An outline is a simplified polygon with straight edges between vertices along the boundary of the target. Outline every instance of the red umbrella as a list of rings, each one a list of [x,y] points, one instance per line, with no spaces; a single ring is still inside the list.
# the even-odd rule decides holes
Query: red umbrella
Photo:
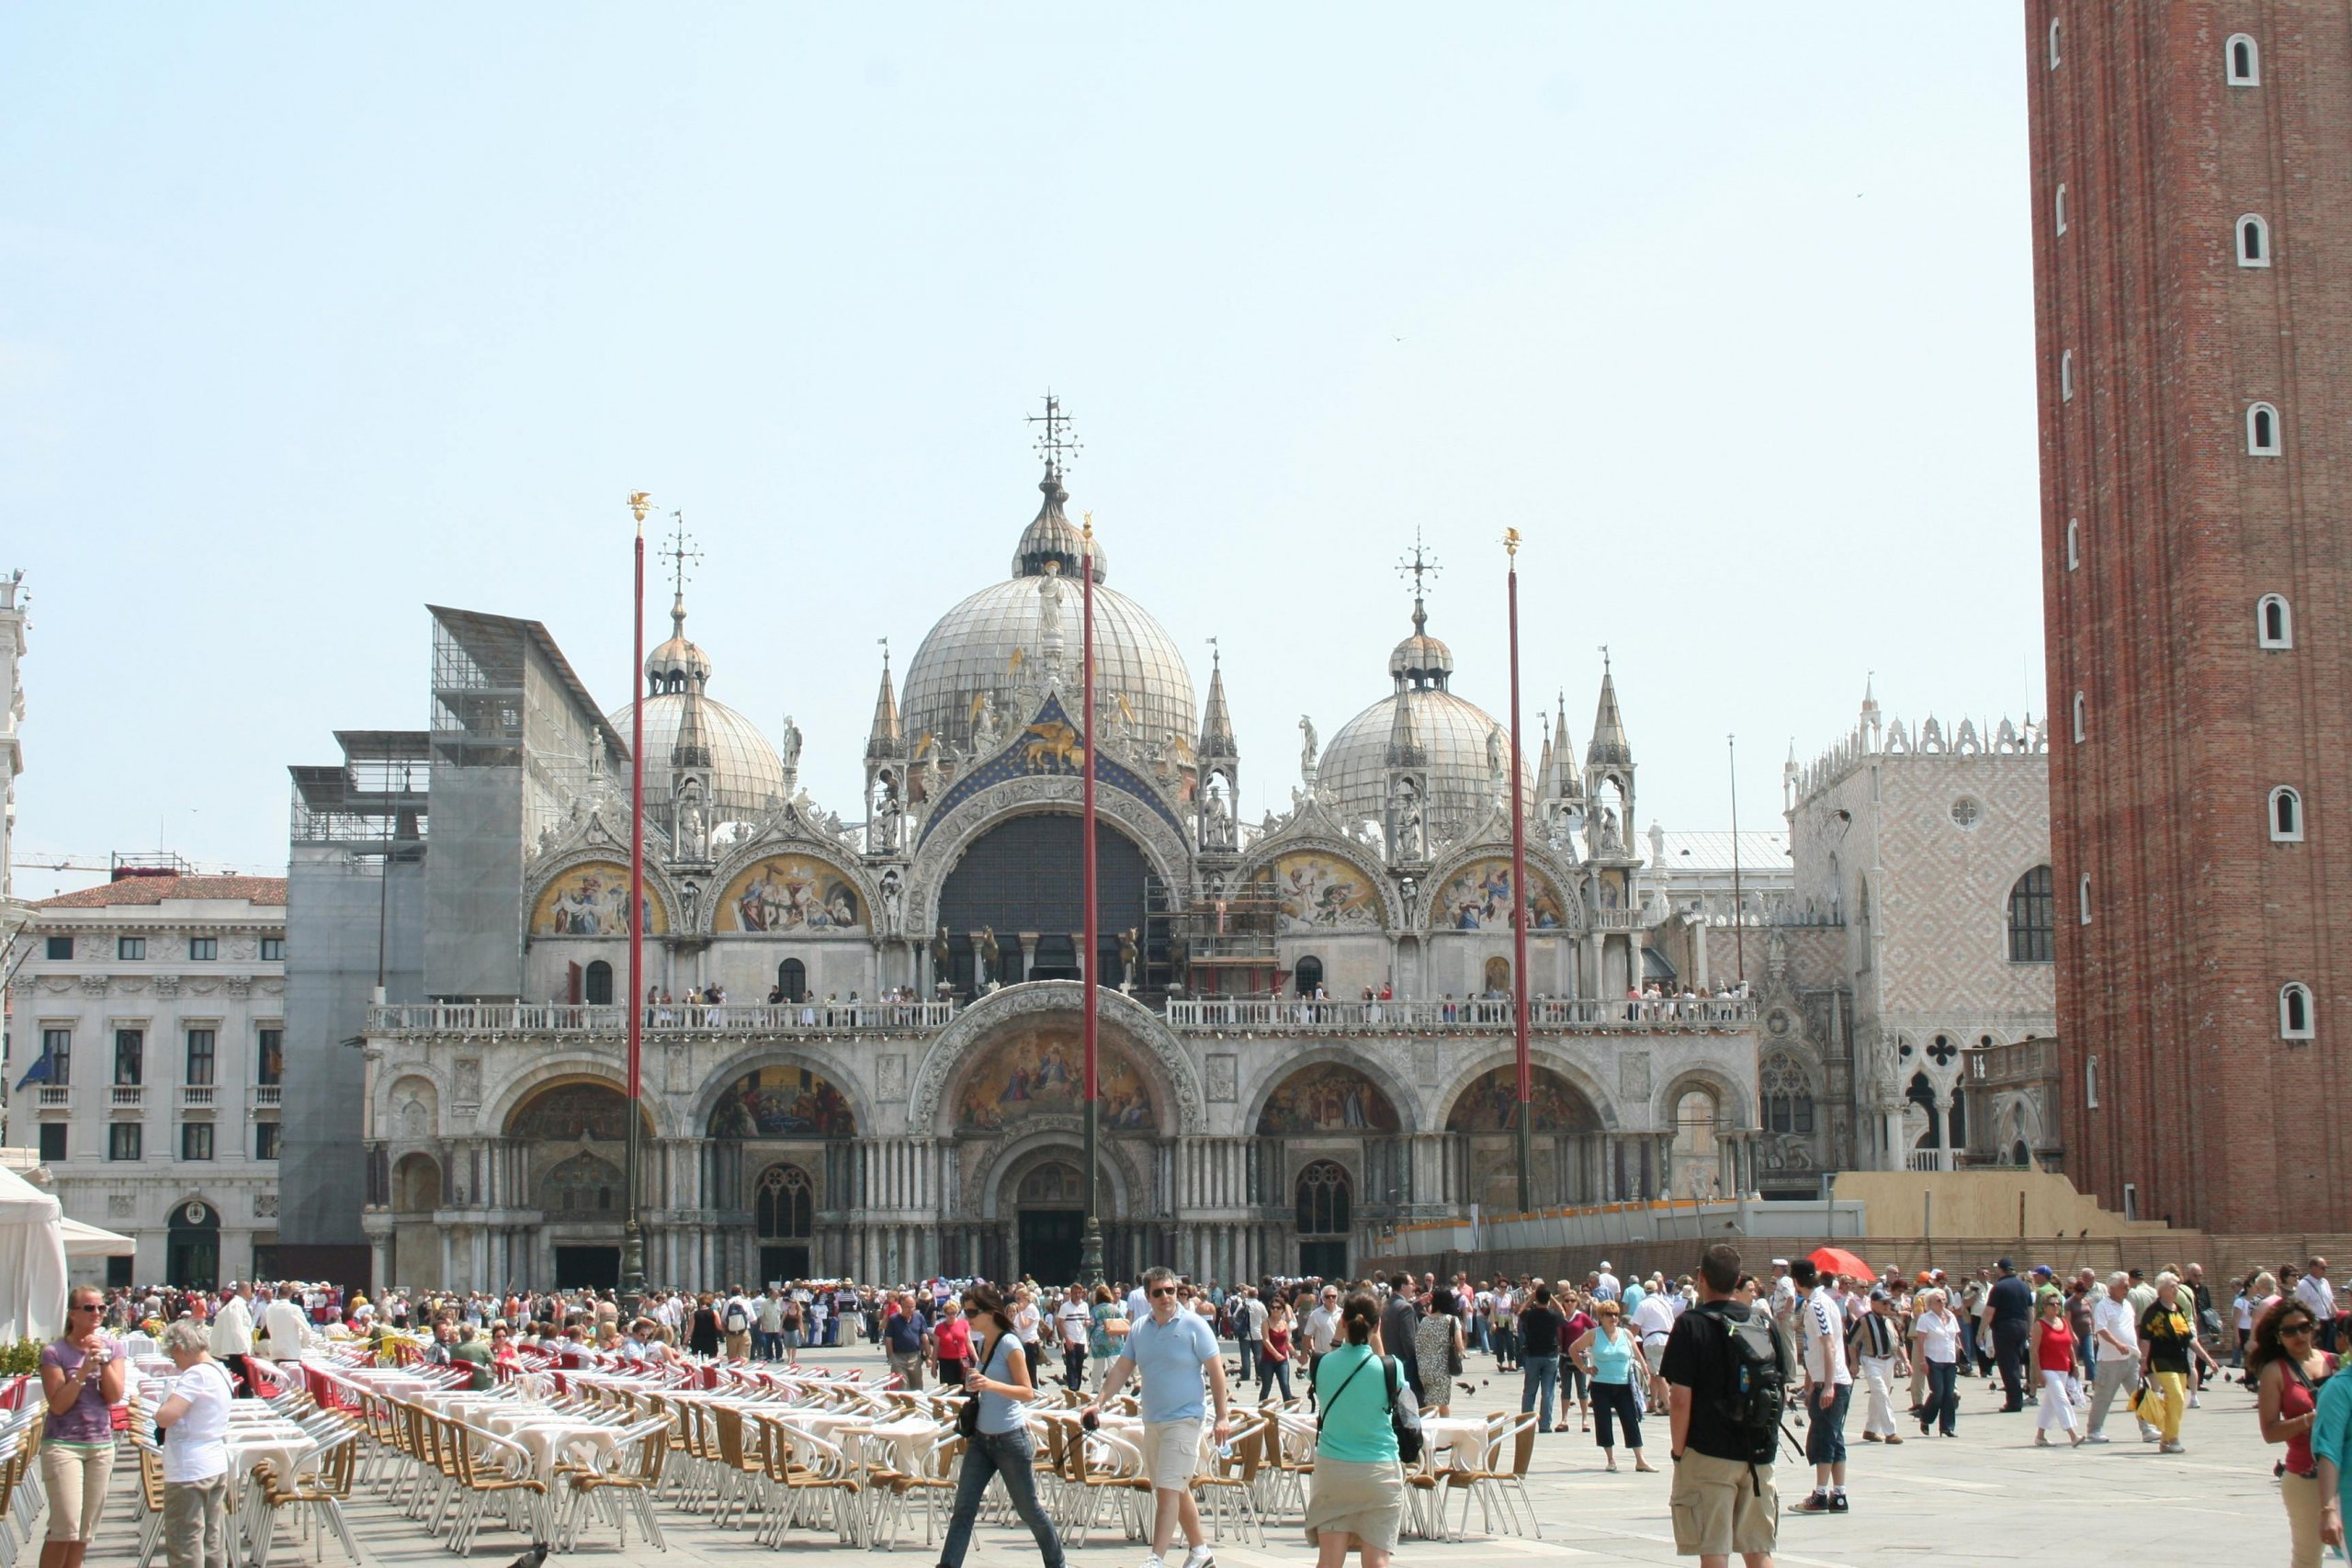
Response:
[[[1864,1280],[1875,1278],[1875,1271],[1853,1252],[1843,1248],[1824,1246],[1807,1256],[1824,1275],[1843,1275],[1852,1279]]]

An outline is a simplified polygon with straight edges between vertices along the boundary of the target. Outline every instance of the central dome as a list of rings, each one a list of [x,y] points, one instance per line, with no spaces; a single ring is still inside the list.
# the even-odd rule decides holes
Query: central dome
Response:
[[[645,681],[643,751],[650,799],[657,779],[666,777],[691,705],[701,747],[708,752],[712,803],[719,820],[748,819],[765,810],[783,795],[783,767],[777,751],[752,720],[705,694],[713,666],[707,655],[685,635],[686,613],[681,586],[673,608],[673,634],[648,655],[643,674]],[[608,722],[624,739],[631,733],[631,709],[626,705],[608,715]]]
[[[1064,703],[1075,714],[1081,680],[1082,595],[1080,569],[1080,533],[1063,514],[1066,493],[1052,468],[1041,484],[1045,502],[1016,547],[1013,577],[981,589],[947,612],[930,630],[907,669],[901,703],[905,736],[911,746],[928,733],[953,750],[969,742],[974,705],[983,692],[993,694],[1000,728],[1029,716],[1012,713],[1012,694],[1019,685],[1042,686],[1046,651],[1040,580],[1050,574],[1058,578]],[[1098,539],[1093,555],[1096,683],[1104,720],[1123,697],[1137,740],[1147,743],[1175,735],[1190,747],[1197,733],[1194,695],[1185,661],[1170,635],[1135,601],[1103,585],[1106,558]]]
[[[1428,777],[1428,826],[1433,847],[1469,833],[1487,816],[1494,795],[1487,749],[1489,736],[1502,727],[1480,707],[1449,690],[1455,660],[1445,644],[1427,633],[1425,610],[1416,597],[1413,633],[1396,647],[1388,665],[1396,691],[1356,716],[1340,729],[1322,754],[1317,772],[1319,787],[1342,822],[1385,821],[1391,743],[1403,739],[1418,748],[1421,759],[1413,764]],[[1521,791],[1531,811],[1535,798],[1533,773],[1521,757]],[[1501,741],[1508,768],[1509,731],[1502,729]],[[1398,726],[1400,704],[1410,725]]]

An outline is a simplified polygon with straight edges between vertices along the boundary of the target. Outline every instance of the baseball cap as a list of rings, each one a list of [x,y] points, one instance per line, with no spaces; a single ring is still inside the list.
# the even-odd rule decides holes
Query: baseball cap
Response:
[[[2049,1265],[2035,1265],[2031,1272],[2038,1276],[2052,1277],[2054,1272]]]
[[[1771,1267],[1786,1268],[1790,1266],[1789,1261],[1786,1258],[1776,1257],[1770,1259]]]
[[[2006,1271],[2014,1271],[2014,1264],[2011,1258],[2004,1257],[1997,1260],[1997,1268]]]

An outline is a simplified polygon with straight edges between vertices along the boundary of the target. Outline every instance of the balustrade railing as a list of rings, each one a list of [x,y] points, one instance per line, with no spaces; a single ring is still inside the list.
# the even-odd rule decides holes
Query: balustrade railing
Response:
[[[70,1111],[73,1103],[73,1088],[69,1085],[37,1085],[37,1109],[47,1111]]]
[[[251,1104],[254,1109],[279,1109],[282,1104],[282,1085],[254,1085],[251,1089]]]
[[[1490,1030],[1511,1027],[1515,1006],[1510,999],[1484,998],[1391,1000],[1196,998],[1169,1000],[1167,1021],[1181,1030],[1242,1030],[1272,1032],[1358,1032],[1385,1028]],[[1531,1001],[1529,1027],[1538,1031],[1702,1031],[1738,1028],[1753,1021],[1754,1005],[1748,998],[1693,998],[1648,1000],[1583,998],[1537,998]]]
[[[1908,1152],[1906,1158],[1906,1169],[1916,1172],[1950,1172],[1956,1168],[1956,1151],[1945,1148],[1914,1148]]]
[[[650,1034],[719,1033],[734,1035],[790,1032],[896,1032],[942,1028],[955,1016],[955,1002],[808,1002],[801,1003],[703,1004],[655,1003],[646,1008],[644,1028]],[[368,1028],[371,1032],[458,1033],[625,1033],[627,1010],[617,1005],[449,1003],[381,1005],[369,1009]]]
[[[190,1084],[180,1086],[180,1104],[183,1109],[197,1110],[209,1110],[216,1107],[217,1086]]]
[[[141,1085],[117,1085],[110,1086],[110,1105],[112,1109],[122,1110],[126,1109],[136,1110],[143,1108],[144,1097],[144,1087]]]

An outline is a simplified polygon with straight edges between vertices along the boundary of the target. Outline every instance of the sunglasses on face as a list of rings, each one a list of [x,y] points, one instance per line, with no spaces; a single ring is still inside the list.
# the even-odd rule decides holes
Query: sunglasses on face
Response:
[[[2292,1335],[2310,1335],[2315,1331],[2315,1325],[2310,1320],[2281,1326],[2278,1331],[2281,1337]]]
[[[1151,1289],[1148,1292],[1148,1298],[1157,1299],[1163,1297],[1172,1297],[1178,1293],[1173,1287],[1159,1287]]]
[[[76,1303],[71,1310],[77,1312],[98,1312],[102,1310],[102,1303]]]

